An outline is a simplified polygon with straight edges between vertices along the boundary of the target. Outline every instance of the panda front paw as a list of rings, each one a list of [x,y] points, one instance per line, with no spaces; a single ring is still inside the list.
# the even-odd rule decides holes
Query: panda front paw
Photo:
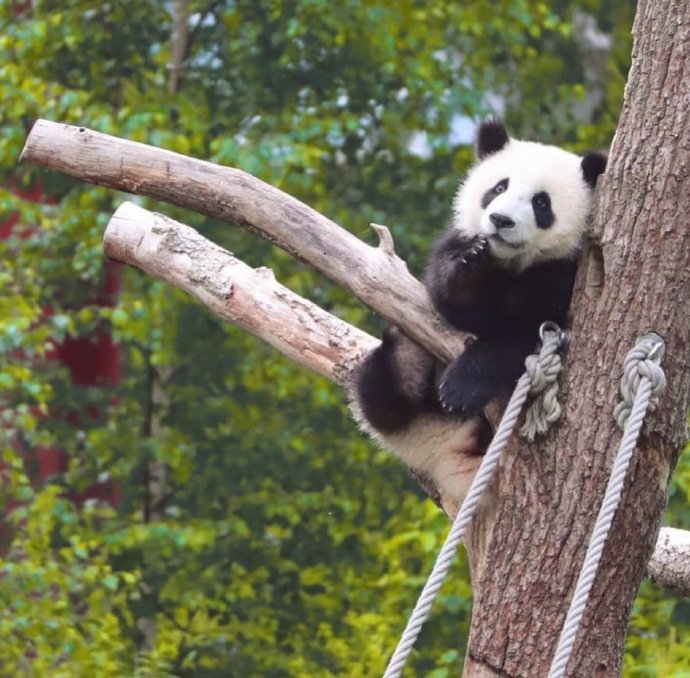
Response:
[[[438,390],[438,396],[441,406],[447,413],[460,415],[466,418],[474,416],[480,412],[484,406],[495,394],[489,382],[481,378],[477,372],[477,366],[470,360],[462,356],[447,368],[442,377]]]
[[[478,291],[485,288],[485,279],[491,275],[492,265],[490,247],[486,238],[482,236],[467,237],[455,229],[451,229],[436,244],[426,270],[424,281],[435,307],[448,322],[459,327],[464,327],[466,308],[476,306]]]
[[[444,411],[449,414],[459,415],[465,418],[469,418],[479,413],[484,405],[483,399],[474,394],[461,384],[454,380],[445,380],[441,382],[438,391],[439,401]]]
[[[476,236],[463,241],[461,246],[456,247],[452,253],[452,259],[456,265],[463,266],[471,266],[483,262],[488,256],[490,252],[489,243],[487,239],[483,236]]]

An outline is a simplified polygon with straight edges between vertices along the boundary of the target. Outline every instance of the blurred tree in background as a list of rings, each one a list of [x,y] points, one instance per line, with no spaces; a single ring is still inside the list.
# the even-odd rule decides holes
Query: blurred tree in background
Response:
[[[514,134],[572,148],[607,147],[615,129],[631,50],[632,0],[427,2],[364,0],[224,0],[87,2],[83,0],[16,2],[0,2],[0,223],[19,220],[0,242],[0,500],[7,514],[0,571],[0,675],[373,676],[380,675],[448,526],[445,518],[408,480],[404,470],[356,432],[340,391],[232,327],[223,326],[180,293],[134,271],[126,271],[118,304],[97,303],[105,278],[100,240],[107,219],[124,196],[16,164],[27,131],[37,116],[77,124],[247,170],[306,202],[367,240],[371,221],[391,226],[401,254],[419,274],[432,239],[446,225],[454,188],[470,160],[473,121],[493,112],[504,116]],[[626,676],[688,676],[690,607],[648,584],[638,598],[626,652]],[[344,292],[259,238],[166,205],[165,210],[256,266],[271,266],[283,283],[345,319],[377,333],[381,323]],[[472,603],[465,558],[463,552],[411,660],[410,675],[457,675]],[[84,387],[55,356],[55,346],[80,336],[97,342],[105,330],[122,346],[122,378]],[[689,528],[690,466],[681,460],[672,489],[669,524]],[[181,70],[171,69],[174,7],[185,14],[188,33]],[[36,460],[41,450],[64,450],[67,463],[37,483]],[[108,501],[88,491],[100,483],[115,484]],[[40,185],[42,203],[24,199]]]

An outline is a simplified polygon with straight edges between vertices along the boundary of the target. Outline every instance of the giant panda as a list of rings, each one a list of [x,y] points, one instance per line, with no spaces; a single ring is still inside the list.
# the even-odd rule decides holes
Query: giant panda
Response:
[[[403,461],[436,499],[443,498],[460,505],[492,434],[481,410],[490,402],[509,394],[523,370],[525,357],[537,348],[539,326],[546,320],[565,326],[577,262],[592,207],[597,180],[606,167],[606,156],[595,151],[580,157],[555,146],[510,138],[501,120],[489,119],[478,126],[475,145],[476,161],[455,196],[450,227],[434,246],[423,278],[436,311],[451,325],[477,337],[447,368],[394,327],[386,329],[381,342],[353,372],[351,410],[361,426]]]

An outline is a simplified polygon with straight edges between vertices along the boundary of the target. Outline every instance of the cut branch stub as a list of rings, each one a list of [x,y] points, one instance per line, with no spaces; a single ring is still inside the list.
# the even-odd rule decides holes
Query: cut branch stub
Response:
[[[656,547],[647,567],[648,576],[655,582],[664,586],[683,596],[690,597],[690,531],[671,528],[661,528]]]
[[[389,229],[384,225],[372,223],[370,225],[377,235],[379,239],[379,248],[389,257],[397,257],[395,249],[394,241]],[[403,264],[402,260],[400,260]]]

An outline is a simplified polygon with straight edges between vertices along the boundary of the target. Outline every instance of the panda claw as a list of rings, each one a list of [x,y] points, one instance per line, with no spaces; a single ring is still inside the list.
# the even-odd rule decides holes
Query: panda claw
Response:
[[[443,396],[444,390],[445,390],[446,382],[444,381],[439,384],[438,390],[438,394],[439,402],[443,410],[447,413],[451,413],[451,410],[445,400]]]
[[[444,396],[446,390],[447,382],[444,381],[439,385],[438,396],[440,404],[444,412],[450,415],[455,414],[459,412],[462,413],[462,408],[458,408],[453,406]]]
[[[473,248],[476,252],[481,253],[485,252],[488,246],[488,241],[485,239],[480,239],[474,244]]]
[[[488,250],[488,241],[484,238],[477,237],[464,251],[460,252],[456,255],[459,265],[465,266],[477,263],[484,258]]]

